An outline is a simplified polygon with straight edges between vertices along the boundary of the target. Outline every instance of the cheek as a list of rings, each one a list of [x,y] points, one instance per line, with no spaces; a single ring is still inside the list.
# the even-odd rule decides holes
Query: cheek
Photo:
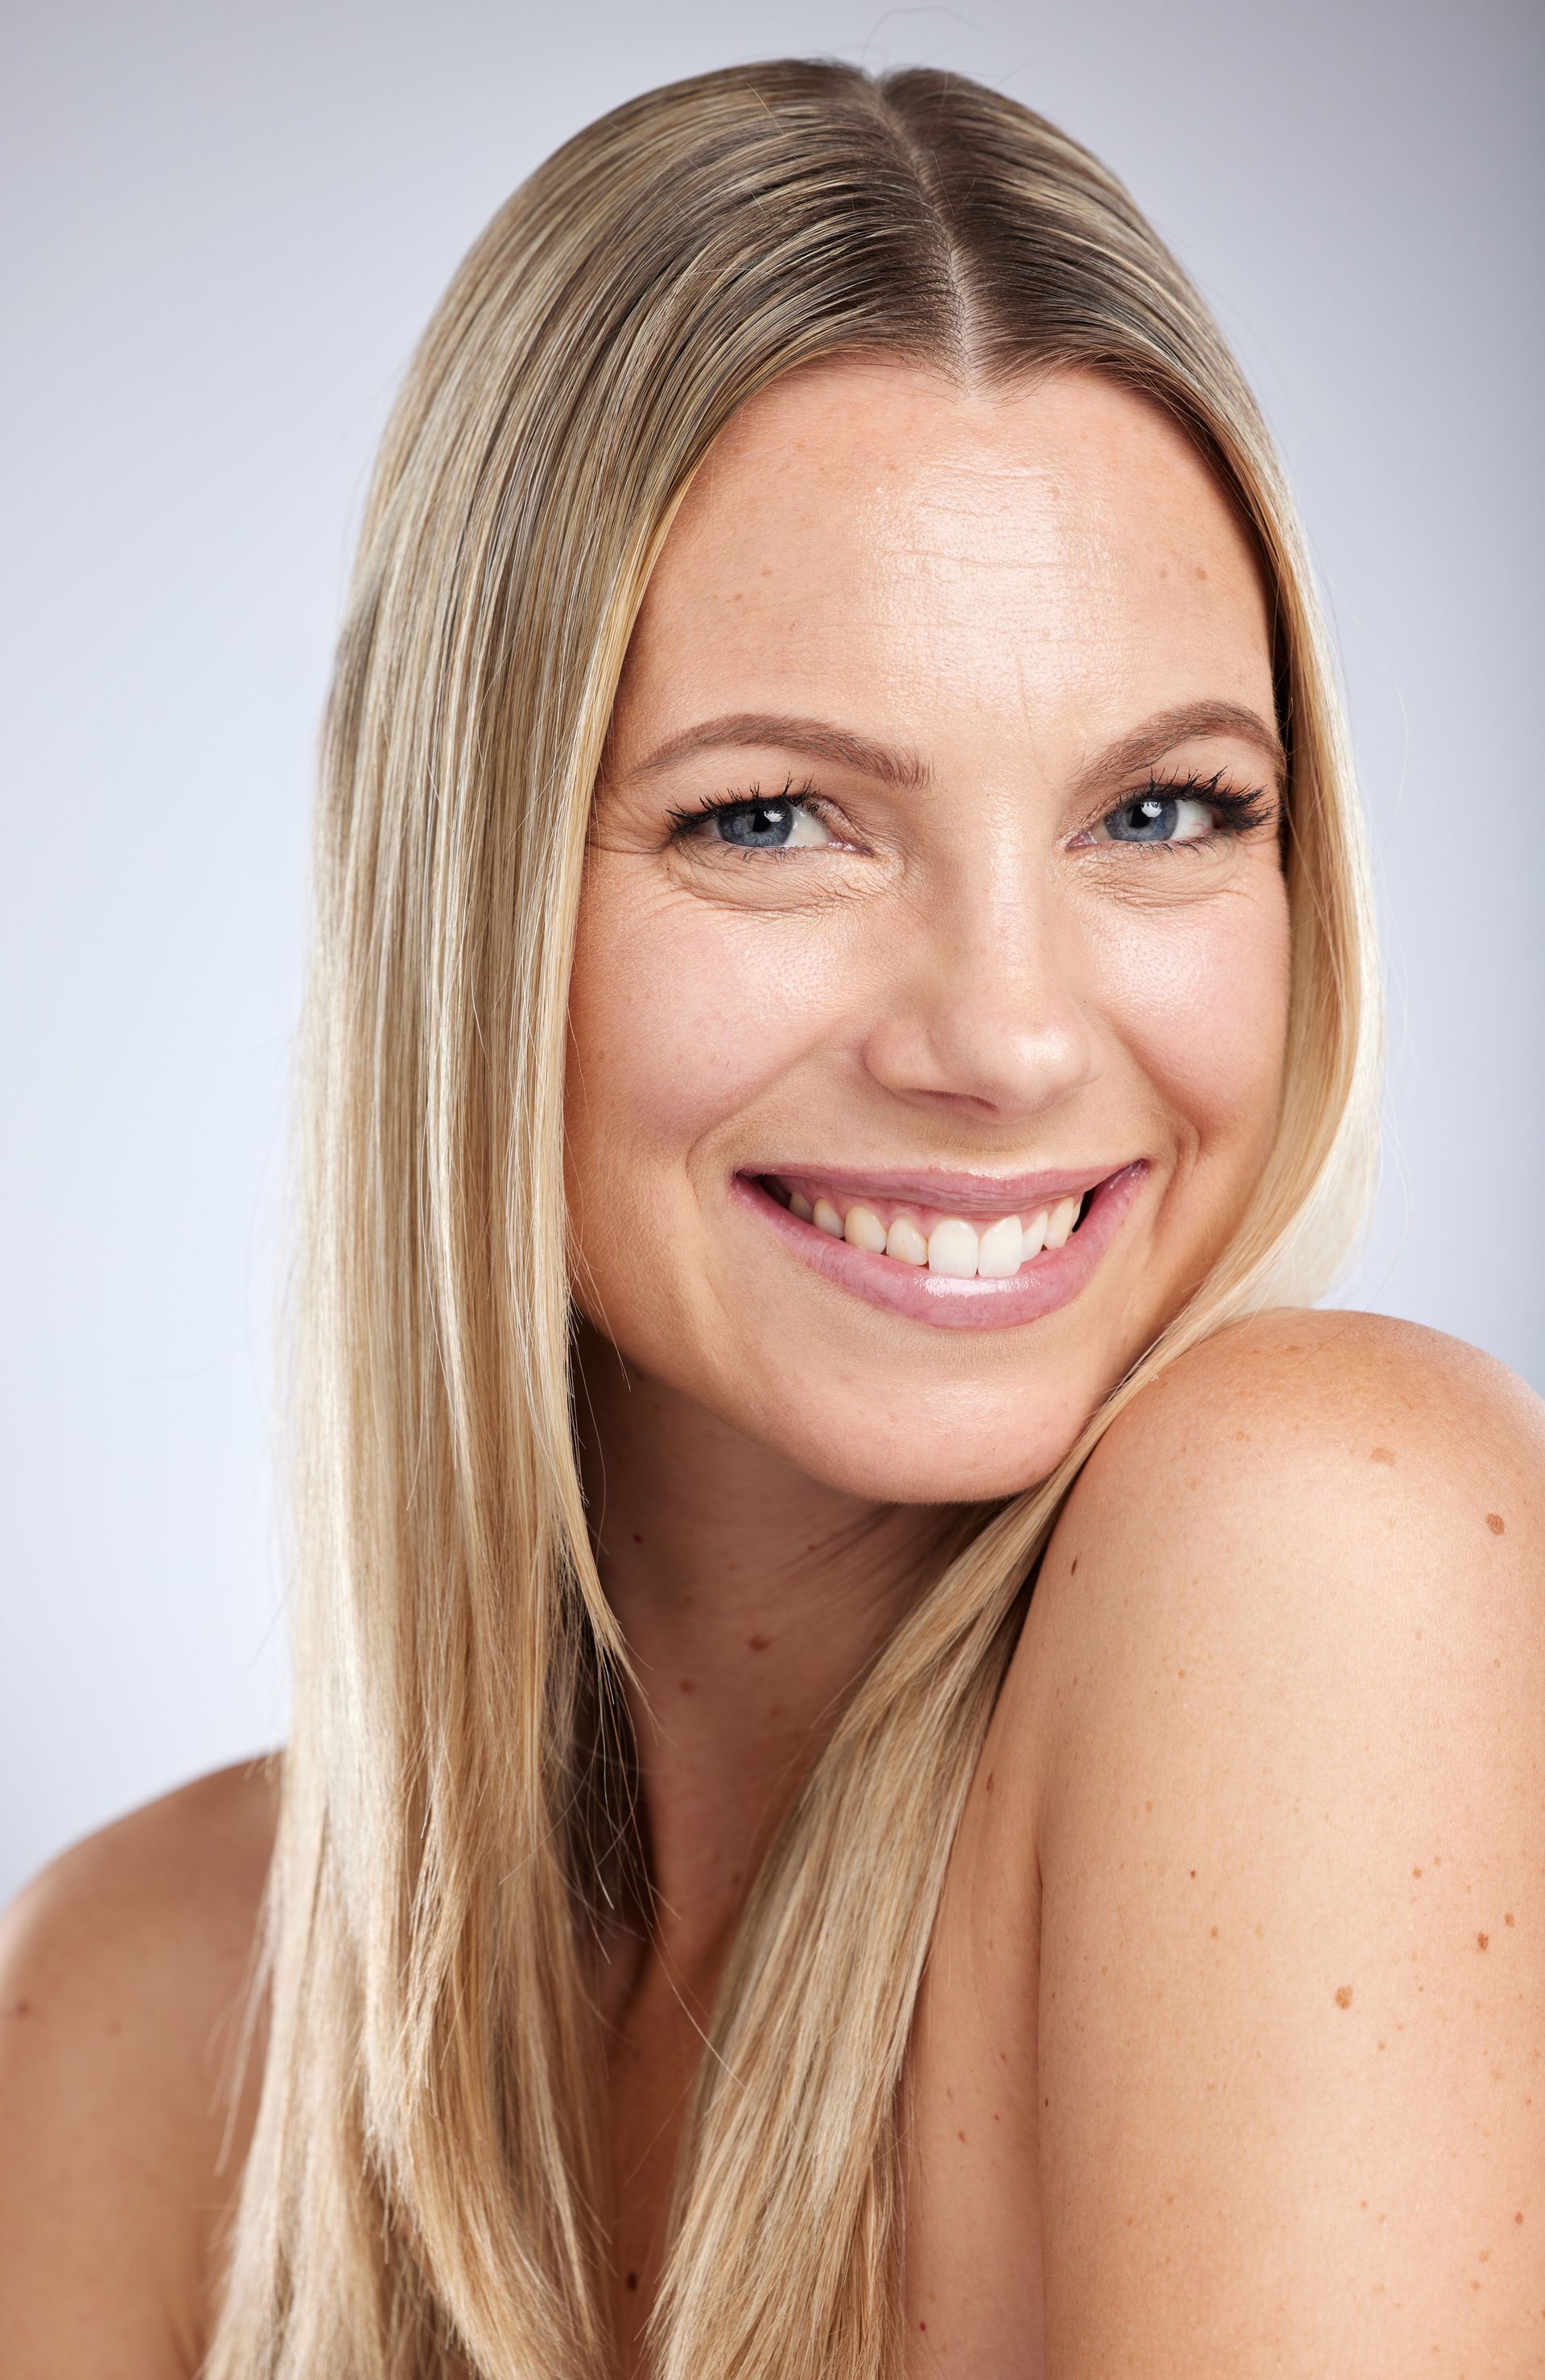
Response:
[[[667,887],[642,884],[637,862],[599,852],[590,861],[582,905],[571,990],[567,1114],[571,1168],[589,1197],[623,1184],[635,1201],[653,1172],[655,1196],[682,1190],[682,1161],[720,1126],[749,1115],[770,1087],[785,1081],[820,1035],[842,975],[839,953],[793,921],[720,908]]]
[[[1205,1151],[1226,1144],[1257,1151],[1274,1124],[1286,1026],[1289,974],[1289,935],[1285,889],[1279,875],[1262,871],[1260,880],[1185,907],[1127,911],[1117,930],[1102,935],[1099,960],[1102,1003],[1114,1032],[1181,1125],[1189,1129]]]

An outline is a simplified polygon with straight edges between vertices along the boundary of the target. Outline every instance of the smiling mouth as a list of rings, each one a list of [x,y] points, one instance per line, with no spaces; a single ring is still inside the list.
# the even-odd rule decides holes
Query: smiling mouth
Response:
[[[877,1187],[864,1195],[819,1174],[783,1173],[756,1176],[764,1192],[797,1220],[853,1248],[948,1279],[1011,1279],[1047,1252],[1060,1250],[1077,1232],[1088,1213],[1100,1180],[1051,1197],[1021,1199],[1019,1208],[960,1213],[965,1198],[949,1208],[888,1195]]]
[[[1150,1167],[1139,1158],[1111,1171],[1091,1168],[999,1179],[969,1173],[862,1174],[791,1166],[738,1172],[731,1184],[736,1202],[782,1240],[791,1254],[831,1286],[896,1316],[950,1330],[998,1330],[1033,1321],[1072,1302],[1089,1282],[1135,1201]]]

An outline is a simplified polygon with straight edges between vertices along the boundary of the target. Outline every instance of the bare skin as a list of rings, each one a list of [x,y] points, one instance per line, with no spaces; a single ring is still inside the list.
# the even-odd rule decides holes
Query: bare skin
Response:
[[[1140,400],[1087,380],[967,395],[920,371],[846,363],[796,376],[746,410],[689,495],[658,564],[625,673],[596,817],[573,983],[569,1182],[581,1261],[585,1467],[606,1586],[630,1641],[658,1923],[614,1943],[606,1983],[619,2181],[618,2304],[635,2355],[659,2270],[668,2178],[715,1985],[757,1859],[865,1663],[912,1602],[960,1510],[1040,1479],[1227,1237],[1269,1147],[1282,1061],[1287,956],[1265,608],[1252,553],[1195,453]],[[1535,1722],[1545,1683],[1545,1430],[1522,1384],[1458,1342],[1365,1316],[1277,1314],[1230,1330],[1181,1360],[1106,1435],[1064,1512],[972,1785],[942,1906],[907,2075],[907,2317],[913,2371],[987,2380],[1339,2372],[1383,2377],[1544,2368],[1545,1780]],[[188,1790],[68,1855],[11,1918],[0,1983],[0,2321],[35,2380],[191,2374],[217,2289],[219,2231],[252,2118],[250,2083],[220,2174],[210,2044],[229,2019],[272,1828],[272,1778],[232,1774]],[[1022,1324],[967,1329],[909,1317],[802,1250],[792,1212],[745,1184],[827,1170],[984,1176],[1136,1168],[1121,1220],[1078,1293]],[[792,848],[718,839],[754,809]],[[1176,849],[1123,840],[1143,797]],[[1222,789],[1255,805],[1226,834],[1205,796]]]

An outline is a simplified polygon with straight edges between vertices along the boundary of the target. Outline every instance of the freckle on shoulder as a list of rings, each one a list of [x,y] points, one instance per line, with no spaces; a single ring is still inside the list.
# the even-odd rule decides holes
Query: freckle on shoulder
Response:
[[[120,1820],[66,1852],[30,1884],[0,1922],[0,2297],[21,2287],[78,2313],[83,2334],[120,2337],[137,2323],[175,2354],[199,2326],[211,2242],[238,2181],[262,2075],[261,2010],[244,2070],[238,2053],[277,1808],[277,1764],[255,1763],[201,1779]],[[138,2184],[148,2169],[159,2178],[153,2191]]]
[[[277,1815],[278,1763],[265,1759],[208,1775],[115,1821],[63,1852],[25,1888],[4,1917],[6,1961],[34,1979],[18,1998],[30,2012],[60,1998],[72,2000],[91,1987],[92,1978],[113,1978],[110,1989],[133,2000],[150,1993],[144,2012],[151,2016],[166,1989],[178,2000],[199,1988],[199,1976],[208,1973],[212,1990],[229,1994],[232,1963],[245,1959],[251,1947],[272,1852]]]
[[[1042,1625],[1057,1640],[1060,1682],[1091,1653],[1097,1674],[1125,1661],[1136,1629],[1170,1681],[1183,1666],[1204,1696],[1217,1666],[1189,1660],[1190,1633],[1204,1613],[1214,1625],[1225,1607],[1242,1627],[1320,1632],[1356,1620],[1371,1643],[1441,1616],[1447,1639],[1492,1628],[1521,1559],[1509,1512],[1545,1512],[1545,1405],[1492,1358],[1434,1331],[1372,1315],[1280,1310],[1232,1324],[1182,1354],[1131,1400],[1090,1454],[1057,1525],[1064,1543],[1074,1532],[1083,1563],[1076,1596],[1067,1593],[1073,1568],[1047,1565]],[[1290,1572],[1307,1590],[1285,1613],[1279,1589]],[[1367,1580],[1370,1596],[1348,1610],[1344,1599],[1351,1579]],[[1441,1604],[1433,1605],[1435,1572],[1445,1581]]]
[[[1283,1451],[1283,1432],[1299,1428],[1319,1442],[1316,1453],[1294,1451],[1288,1464],[1350,1459],[1408,1473],[1406,1493],[1421,1486],[1437,1456],[1471,1456],[1512,1443],[1527,1463],[1545,1464],[1545,1404],[1504,1366],[1459,1340],[1390,1318],[1350,1311],[1279,1309],[1231,1323],[1177,1358],[1135,1398],[1107,1434],[1114,1452],[1125,1438],[1154,1433],[1169,1467],[1189,1466],[1174,1485],[1189,1484],[1199,1451],[1249,1443],[1253,1478]],[[1506,1533],[1502,1499],[1493,1497],[1484,1523],[1494,1536]],[[1098,1467],[1107,1441],[1090,1459]]]

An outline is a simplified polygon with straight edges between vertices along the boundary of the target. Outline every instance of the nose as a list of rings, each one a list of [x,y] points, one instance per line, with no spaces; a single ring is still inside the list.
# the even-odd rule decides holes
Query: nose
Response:
[[[863,1060],[873,1080],[911,1105],[964,1122],[1014,1123],[1049,1112],[1097,1078],[1103,1068],[1098,1033],[1080,990],[1077,925],[1041,887],[1000,880],[944,890],[935,881],[925,911],[890,920],[894,956],[882,971],[882,1006],[863,1038]]]

